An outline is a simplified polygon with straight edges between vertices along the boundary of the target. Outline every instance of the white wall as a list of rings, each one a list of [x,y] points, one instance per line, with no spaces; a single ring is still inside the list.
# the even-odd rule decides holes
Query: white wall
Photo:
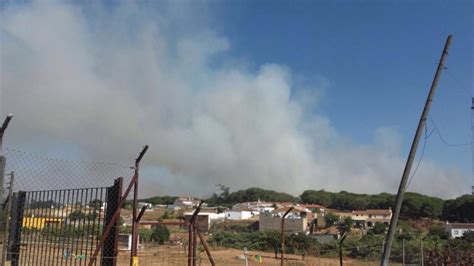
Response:
[[[253,217],[252,212],[250,211],[234,211],[230,210],[232,211],[226,211],[225,214],[226,219],[231,220],[243,220],[248,219]]]

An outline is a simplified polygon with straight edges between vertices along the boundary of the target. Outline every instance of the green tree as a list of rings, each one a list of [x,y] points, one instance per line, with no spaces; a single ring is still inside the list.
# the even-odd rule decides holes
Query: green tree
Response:
[[[99,216],[97,212],[95,211],[93,211],[93,212],[86,215],[86,219],[92,221],[92,220],[96,220]]]
[[[342,233],[346,232],[350,232],[354,224],[354,220],[350,217],[345,217],[342,223],[340,223],[339,228],[340,232]]]
[[[319,204],[327,207],[332,206],[332,197],[330,192],[327,192],[323,190],[316,191],[312,190],[305,190],[300,196],[300,198],[303,203],[314,204]]]
[[[164,225],[160,224],[156,225],[154,225],[152,229],[151,239],[154,241],[158,242],[160,244],[164,244],[164,242],[168,241],[170,237],[170,232],[168,228]]]
[[[385,223],[376,222],[373,227],[373,228],[370,229],[371,232],[375,234],[385,234],[387,226]]]
[[[330,213],[328,214],[326,214],[324,218],[325,219],[326,227],[328,227],[332,226],[337,222],[339,221],[340,217],[334,214]]]
[[[94,199],[89,202],[89,207],[98,210],[96,209],[100,209],[103,205],[103,201],[99,199]]]
[[[462,239],[468,242],[473,243],[474,243],[474,231],[467,231],[466,233],[465,231],[462,237]]]
[[[72,212],[69,214],[69,219],[72,221],[77,221],[85,218],[86,217],[85,213],[79,210]]]
[[[433,239],[444,239],[444,240],[448,238],[448,234],[444,228],[443,226],[437,225],[433,225],[435,226],[431,226],[429,230],[428,237],[432,238]]]

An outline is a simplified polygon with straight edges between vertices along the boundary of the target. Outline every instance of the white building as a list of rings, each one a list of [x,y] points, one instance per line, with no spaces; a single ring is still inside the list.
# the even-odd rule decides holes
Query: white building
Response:
[[[465,232],[472,231],[474,231],[474,223],[452,223],[446,222],[445,229],[447,232],[450,238],[456,238],[461,237],[463,236]]]
[[[224,212],[225,216],[226,219],[231,220],[243,220],[250,219],[259,215],[259,211],[252,209],[239,209],[237,210],[228,210]]]
[[[352,211],[352,213],[351,217],[355,222],[358,225],[365,227],[371,227],[375,225],[375,223],[384,223],[388,225],[389,225],[392,216],[392,212],[390,208],[388,209],[378,209],[358,210]]]
[[[235,204],[232,208],[233,210],[250,209],[255,210],[259,212],[270,212],[274,210],[274,203],[269,202],[265,202],[258,200],[259,201],[247,202],[239,203]]]
[[[197,206],[198,206],[200,201],[191,197],[180,197],[176,199],[173,204],[168,206],[169,209],[177,210],[182,209],[186,209],[193,208]]]

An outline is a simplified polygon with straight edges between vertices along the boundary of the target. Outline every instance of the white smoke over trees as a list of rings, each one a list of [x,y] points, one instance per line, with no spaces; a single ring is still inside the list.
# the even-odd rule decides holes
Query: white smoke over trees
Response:
[[[404,166],[404,156],[401,152],[402,140],[396,131],[383,125],[375,132],[373,143],[368,145],[355,144],[335,129],[324,115],[309,110],[318,102],[317,93],[297,97],[293,72],[287,67],[269,62],[253,71],[239,60],[219,60],[233,47],[228,39],[214,31],[205,17],[206,9],[199,16],[188,5],[171,3],[149,4],[141,6],[130,3],[109,7],[94,3],[84,6],[54,2],[34,2],[26,4],[5,5],[1,13],[1,80],[0,109],[2,113],[11,112],[16,115],[8,136],[11,145],[41,149],[61,144],[69,151],[92,160],[118,161],[131,160],[143,143],[151,147],[146,157],[141,189],[145,196],[160,193],[206,195],[215,190],[214,184],[225,184],[235,189],[257,186],[299,195],[305,189],[343,190],[368,193],[395,192]],[[412,185],[412,190],[437,196],[452,197],[465,192],[462,174],[456,169],[445,169],[428,160],[424,160]],[[311,90],[318,92],[324,89],[322,84],[313,84]]]

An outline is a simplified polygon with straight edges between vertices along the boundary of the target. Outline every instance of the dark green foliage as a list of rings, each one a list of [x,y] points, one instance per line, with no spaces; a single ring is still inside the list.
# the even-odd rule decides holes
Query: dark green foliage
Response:
[[[170,215],[168,211],[166,210],[161,219],[170,219]]]
[[[325,218],[326,227],[328,227],[332,226],[337,222],[339,221],[340,217],[336,215],[330,213],[326,215],[325,214],[324,220]]]
[[[245,223],[215,223],[211,225],[210,233],[227,232],[240,233],[247,232],[253,232],[251,224]]]
[[[89,203],[89,207],[95,209],[100,209],[102,207],[103,203],[103,201],[98,199],[94,199],[96,200],[91,200]]]
[[[96,220],[99,216],[97,212],[95,211],[86,215],[86,219],[90,221]]]
[[[462,239],[466,241],[474,244],[474,231],[468,231],[467,233],[466,231],[463,235]]]
[[[164,225],[160,224],[156,225],[154,225],[152,229],[151,240],[158,242],[160,244],[164,244],[164,242],[168,241],[170,237],[170,232],[168,228]]]
[[[257,250],[270,252],[274,252],[276,256],[280,249],[280,232],[273,230],[269,230],[265,231],[245,232],[238,233],[226,231],[217,232],[213,234],[209,241],[211,244],[225,247],[229,247],[239,249],[247,248],[250,250]],[[316,241],[303,234],[286,235],[285,246],[286,253],[307,254],[313,249],[319,245]]]
[[[154,196],[156,197],[147,198],[138,200],[138,202],[145,202],[150,203],[154,205],[169,205],[174,203],[174,201],[178,198],[175,196]]]
[[[75,221],[85,219],[86,215],[82,211],[78,210],[73,212],[72,211],[69,215],[69,219],[72,221]]]
[[[430,237],[432,239],[446,239],[448,238],[448,234],[443,226],[439,225],[435,225],[437,226],[432,226],[429,230],[428,237]]]
[[[275,202],[297,202],[297,200],[294,196],[284,193],[278,192],[271,190],[267,190],[259,188],[249,188],[245,190],[240,190],[233,192],[229,193],[229,188],[224,186],[220,186],[221,191],[219,194],[215,193],[212,197],[207,200],[206,202],[211,205],[222,205],[231,206],[237,203],[252,201],[258,201],[256,200]]]
[[[371,209],[384,209],[393,208],[395,201],[395,196],[387,193],[382,193],[374,195],[360,194],[351,193],[344,191],[337,193],[328,192],[323,190],[316,191],[312,190],[306,190],[300,195],[301,203],[319,204],[329,208],[347,211]],[[401,211],[401,217],[414,218],[424,217],[433,218],[437,218],[441,216],[443,208],[443,200],[438,198],[426,196],[416,193],[407,192],[405,195]]]
[[[333,193],[327,192],[323,190],[316,191],[312,190],[305,190],[300,196],[301,202],[311,204],[318,204],[329,207],[329,206],[333,206],[333,201],[332,203],[333,197]]]
[[[387,227],[387,225],[383,223],[377,222],[376,222],[373,227],[369,231],[373,233],[374,234],[385,234]]]
[[[345,217],[342,222],[339,223],[338,228],[342,235],[345,232],[350,232],[354,224],[354,220],[350,217]]]
[[[442,214],[443,219],[447,220],[451,222],[455,222],[474,223],[474,195],[464,195],[453,200],[448,200],[444,202]]]

